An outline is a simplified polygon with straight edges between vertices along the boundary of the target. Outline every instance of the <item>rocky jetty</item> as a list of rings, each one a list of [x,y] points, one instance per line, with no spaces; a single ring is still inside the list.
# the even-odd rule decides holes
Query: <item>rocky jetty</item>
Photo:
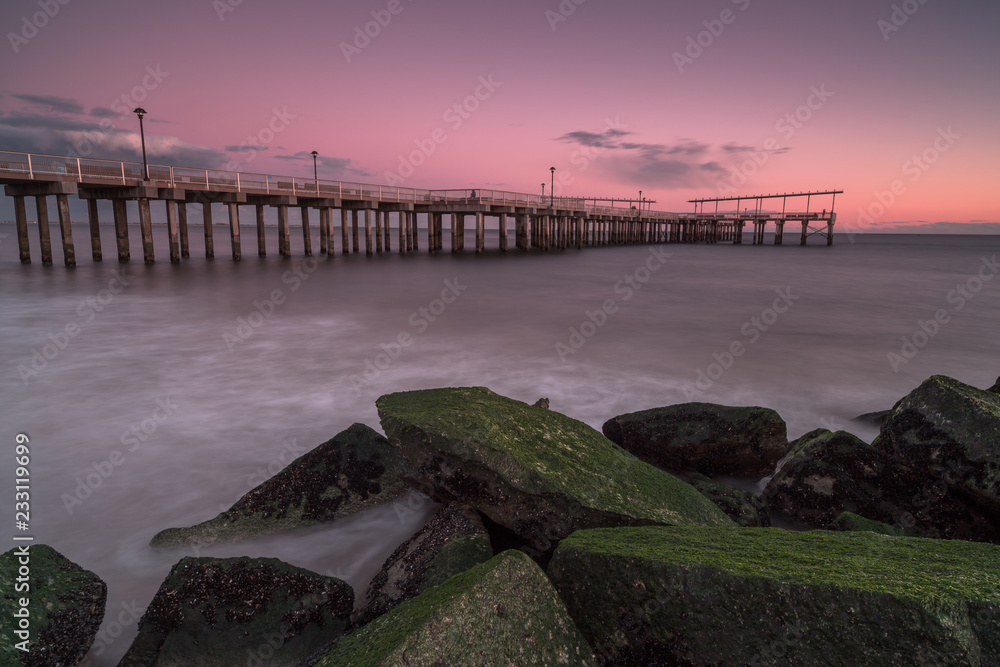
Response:
[[[497,395],[484,387],[414,391],[381,396],[376,403],[386,436],[407,458],[417,478],[441,502],[459,501],[471,505],[490,520],[511,532],[543,560],[562,538],[579,528],[626,525],[733,525],[725,514],[688,484],[632,456],[587,425],[559,413]]]
[[[606,437],[639,458],[662,469],[674,471],[695,471],[708,476],[723,475],[746,478],[760,478],[770,473],[788,449],[786,424],[774,410],[757,407],[733,407],[702,403],[687,403],[616,416],[604,423],[602,430]]]
[[[55,665],[75,665],[83,659],[93,643],[104,616],[107,597],[107,585],[97,575],[84,569],[46,544],[13,549],[0,556],[0,611],[3,617],[4,638],[0,645],[0,664],[30,667],[47,667]],[[27,606],[21,606],[21,600],[27,601]]]
[[[355,623],[364,624],[385,613],[404,601],[410,599],[456,575],[492,558],[494,554],[489,535],[483,526],[477,513],[467,506],[454,503],[439,510],[421,530],[395,550],[372,580],[366,595],[365,607],[355,615]]]
[[[456,576],[408,601],[337,642],[313,664],[320,667],[376,666],[491,665],[584,666],[593,665],[590,647],[568,615],[564,604],[543,571],[521,551],[509,550]]]
[[[293,666],[341,634],[348,625],[355,597],[349,585],[338,579],[322,576],[273,559],[234,558],[230,559],[184,558],[173,567],[139,622],[138,634],[118,667],[229,667],[239,665]]]
[[[166,548],[236,542],[266,534],[279,532],[326,522],[392,501],[407,492],[409,487],[405,480],[406,462],[384,437],[369,427],[356,423],[330,440],[295,460],[279,473],[246,494],[229,509],[210,520],[187,528],[171,528],[154,535],[152,546]]]
[[[560,543],[547,571],[578,626],[604,665],[840,665],[873,664],[902,665],[1000,665],[1000,582],[1000,546],[964,542],[881,536],[869,533],[793,532],[777,529],[682,527],[644,527],[579,531]]]

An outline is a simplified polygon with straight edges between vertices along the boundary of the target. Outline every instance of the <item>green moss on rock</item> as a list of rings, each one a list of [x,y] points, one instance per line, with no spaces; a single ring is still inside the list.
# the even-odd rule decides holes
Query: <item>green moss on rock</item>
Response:
[[[422,529],[393,552],[372,580],[367,593],[365,607],[356,614],[355,621],[359,624],[364,624],[385,613],[403,601],[407,600],[455,575],[490,559],[494,555],[489,536],[474,510],[456,502],[439,510]]]
[[[903,536],[907,534],[903,529],[880,522],[872,520],[850,512],[843,512],[830,524],[829,529],[833,531],[856,532],[863,531],[892,536]]]
[[[758,407],[734,407],[703,403],[687,403],[620,415],[605,422],[602,429],[607,437],[644,461],[666,470],[695,471],[707,475],[726,475],[749,478],[759,478],[771,472],[788,447],[786,424],[774,410]]]
[[[456,499],[472,505],[492,520],[509,529],[543,553],[576,528],[606,525],[676,524],[683,525],[731,525],[731,521],[718,508],[686,484],[625,452],[589,426],[559,413],[500,396],[482,387],[413,391],[382,396],[377,402],[383,428],[393,444],[398,445],[421,479],[441,501]]]
[[[750,492],[719,482],[708,480],[699,480],[691,482],[694,488],[715,504],[738,525],[744,527],[767,527],[771,526],[769,509],[766,501]]]
[[[442,665],[482,665],[486,666],[533,665],[593,665],[590,648],[566,612],[565,606],[540,568],[520,551],[510,550],[449,579],[400,605],[337,643],[316,663],[316,667],[434,667]]]
[[[75,665],[84,657],[91,647],[104,615],[108,587],[97,575],[80,567],[49,546],[38,544],[27,548],[27,556],[17,547],[0,556],[0,613],[2,617],[3,639],[0,643],[0,664],[30,667],[45,667],[51,665]],[[29,634],[26,654],[14,647],[24,639],[14,634],[19,629],[19,619],[13,615],[21,609],[21,598],[28,599]],[[30,570],[26,581],[19,581],[22,566]],[[15,588],[27,584],[26,591]]]
[[[295,460],[279,473],[247,493],[229,509],[210,520],[187,528],[172,528],[159,532],[150,543],[156,547],[174,547],[236,542],[259,536],[318,524],[347,516],[366,509],[392,501],[406,492],[408,486],[403,477],[406,471],[405,461],[383,436],[363,424],[355,424],[328,441]]]
[[[795,532],[767,528],[645,527],[578,531],[561,543],[549,565],[549,574],[572,615],[604,664],[769,665],[978,665],[999,664],[1000,646],[995,629],[1000,625],[1000,547],[975,543],[886,536],[871,533]]]
[[[173,567],[139,622],[138,634],[118,667],[165,667],[169,666],[228,667],[232,665],[255,664],[273,667],[294,665],[342,633],[347,626],[354,601],[353,590],[341,580],[316,574],[271,558],[184,558]]]

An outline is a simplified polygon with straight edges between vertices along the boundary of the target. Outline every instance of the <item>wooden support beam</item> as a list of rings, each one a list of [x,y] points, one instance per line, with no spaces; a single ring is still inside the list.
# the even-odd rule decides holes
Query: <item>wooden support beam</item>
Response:
[[[25,199],[22,195],[14,195],[16,231],[18,242],[20,263],[25,264],[31,264],[30,251],[30,245],[27,225]]]
[[[277,208],[278,210],[278,233],[279,255],[284,258],[290,258],[291,254],[290,249],[290,233],[288,215],[288,205],[284,204],[279,204]]]
[[[304,256],[308,257],[312,256],[311,233],[309,218],[309,206],[301,206],[300,208],[304,250]]]
[[[87,199],[88,209],[88,217],[92,254],[92,258],[94,262],[102,262],[102,255],[98,203],[98,199]]]
[[[180,238],[181,259],[185,259],[190,257],[187,211],[187,204],[183,201],[177,202],[178,223]]]
[[[206,200],[202,204],[202,209],[205,244],[205,255],[206,259],[214,259],[214,235],[211,202]]]
[[[180,263],[179,233],[175,201],[168,199],[164,200],[167,220],[169,253],[171,263]]]
[[[241,261],[242,252],[241,251],[241,236],[239,220],[239,205],[231,201],[228,205],[231,241],[232,257],[234,261]]]
[[[35,197],[36,205],[37,223],[40,242],[41,256],[43,265],[49,265],[53,264],[47,204],[47,197],[43,195],[39,195]]]
[[[126,201],[123,199],[112,199],[118,257],[119,263],[124,263],[130,261],[130,248]]]
[[[140,228],[142,240],[144,262],[151,265],[155,260],[152,232],[150,206],[149,199],[141,197],[138,201]]]
[[[76,267],[75,247],[73,239],[68,199],[66,194],[56,194],[58,214],[59,219],[65,266],[70,267]]]
[[[266,257],[265,219],[264,204],[257,204],[255,207],[256,226],[258,246],[258,257]]]

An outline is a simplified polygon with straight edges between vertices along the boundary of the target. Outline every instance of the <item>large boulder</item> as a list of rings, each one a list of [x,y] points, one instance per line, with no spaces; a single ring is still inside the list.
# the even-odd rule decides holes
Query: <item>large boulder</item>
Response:
[[[542,570],[521,551],[508,550],[486,562],[455,576],[409,600],[339,641],[315,663],[316,667],[342,667],[368,665],[383,667],[431,667],[441,665],[476,665],[506,667],[510,665],[593,665],[590,648],[569,616],[563,603]]]
[[[229,509],[210,520],[187,528],[170,528],[158,533],[150,543],[155,547],[173,547],[236,542],[262,535],[313,525],[344,517],[372,507],[393,501],[407,491],[405,460],[385,438],[369,427],[357,423],[295,460],[279,473],[247,493]]]
[[[410,462],[417,476],[441,502],[461,501],[474,507],[490,520],[507,529],[544,560],[558,541],[578,528],[624,525],[733,525],[723,512],[689,485],[625,452],[587,425],[559,413],[500,396],[483,387],[439,389],[398,393],[379,397],[377,405],[384,431]]]
[[[621,415],[608,420],[601,429],[608,438],[641,459],[663,469],[678,471],[696,471],[708,476],[723,475],[747,478],[759,478],[769,474],[788,449],[786,424],[774,410],[758,407],[733,407],[702,403],[688,403]]]
[[[1000,394],[1000,378],[998,378],[997,382],[986,391],[989,391],[995,393]]]
[[[885,464],[877,450],[850,433],[839,431],[835,433],[820,428],[793,442],[780,468],[766,485],[763,495],[772,511],[777,512],[816,528],[824,528],[845,510],[866,516],[886,517],[892,513],[882,507],[883,491],[881,480]]]
[[[930,378],[896,404],[881,430],[875,445],[888,456],[903,475],[943,481],[948,487],[1000,521],[1000,395],[991,391],[984,391],[939,374]]]
[[[372,580],[366,595],[365,607],[355,615],[355,622],[364,624],[385,613],[404,601],[411,598],[459,573],[488,560],[494,555],[489,536],[475,511],[464,505],[454,503],[440,509],[421,530],[395,550]]]
[[[139,622],[138,634],[118,667],[228,667],[232,665],[267,665],[271,667],[294,665],[342,633],[348,624],[354,601],[353,592],[348,584],[269,558],[234,558],[230,559],[184,558],[173,567]]]
[[[97,575],[80,567],[49,546],[39,544],[15,548],[0,556],[0,610],[4,637],[0,644],[0,664],[30,667],[47,667],[51,665],[77,665],[89,651],[104,616],[108,587]],[[27,606],[21,607],[22,600],[27,602]]]
[[[692,481],[694,488],[715,504],[738,525],[744,527],[767,527],[771,525],[769,508],[766,502],[761,498],[748,491],[719,482],[712,481],[706,478]]]
[[[560,543],[547,570],[569,611],[603,665],[832,665],[1000,665],[1000,588],[1000,547],[978,543],[883,536],[870,533],[796,532],[770,528],[644,527],[579,531]]]

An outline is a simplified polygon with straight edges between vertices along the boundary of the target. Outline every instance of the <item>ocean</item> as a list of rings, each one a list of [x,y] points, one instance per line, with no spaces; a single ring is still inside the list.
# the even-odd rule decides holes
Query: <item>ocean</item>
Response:
[[[102,226],[105,262],[91,262],[86,224],[73,226],[79,267],[66,270],[54,233],[55,267],[42,267],[32,225],[33,264],[19,265],[14,225],[0,223],[0,332],[3,342],[0,394],[5,455],[2,517],[14,535],[14,443],[18,433],[30,437],[31,535],[102,577],[110,585],[105,623],[86,665],[114,666],[134,637],[136,621],[174,562],[191,551],[156,551],[147,545],[156,531],[208,520],[291,460],[357,421],[380,430],[374,401],[384,393],[442,386],[482,386],[529,403],[546,396],[552,408],[596,427],[617,414],[690,401],[771,407],[787,421],[790,439],[819,427],[849,430],[870,442],[877,429],[851,420],[857,415],[888,408],[930,375],[943,374],[986,388],[1000,376],[1000,266],[1000,236],[837,235],[834,245],[763,245],[695,245],[625,246],[549,252],[499,252],[495,229],[482,256],[471,253],[428,255],[423,228],[419,254],[346,255],[336,255],[302,258],[302,234],[292,234],[292,260],[277,257],[276,229],[268,228],[270,257],[258,259],[253,234],[243,234],[243,262],[230,261],[227,227],[216,226],[216,260],[204,260],[200,226],[191,225],[191,258],[176,266],[168,262],[165,227],[155,226],[157,264],[144,266],[138,230],[132,228],[132,263],[116,262],[113,226]],[[312,531],[199,552],[211,556],[271,556],[348,581],[359,595],[385,558],[426,520],[435,505],[410,498],[411,512],[388,505]]]

